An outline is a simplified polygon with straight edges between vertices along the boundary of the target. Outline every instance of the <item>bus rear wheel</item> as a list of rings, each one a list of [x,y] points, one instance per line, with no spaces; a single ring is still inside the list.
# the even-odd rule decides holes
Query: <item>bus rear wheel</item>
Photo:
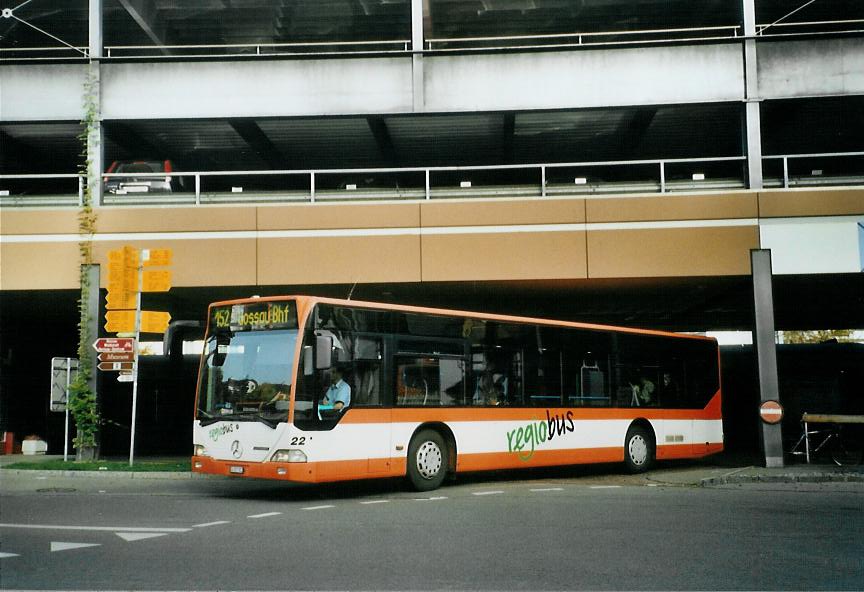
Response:
[[[428,491],[436,489],[442,484],[447,474],[447,464],[448,454],[447,447],[441,434],[433,430],[422,430],[413,437],[408,449],[407,473],[409,480],[414,488],[419,491]]]
[[[641,426],[636,425],[631,427],[628,431],[625,440],[625,465],[628,471],[632,473],[641,473],[648,470],[654,461],[654,442],[652,437],[648,430]]]

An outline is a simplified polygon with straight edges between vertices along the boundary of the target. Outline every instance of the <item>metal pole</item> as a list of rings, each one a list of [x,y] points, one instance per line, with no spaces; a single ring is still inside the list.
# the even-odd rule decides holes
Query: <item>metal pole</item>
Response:
[[[771,251],[767,249],[753,249],[751,253],[751,263],[754,299],[755,327],[755,336],[754,343],[756,347],[760,395],[760,401],[779,401],[779,388],[776,351],[771,258]],[[762,422],[760,434],[766,467],[784,467],[781,424],[769,424]]]
[[[68,462],[68,450],[69,428],[69,393],[71,369],[71,359],[67,357],[66,360],[67,364],[66,369],[66,397],[65,414],[64,437],[64,462]]]
[[[132,372],[133,377],[132,410],[130,439],[129,464],[130,468],[134,463],[134,450],[136,426],[137,410],[138,373],[139,359],[139,352],[141,317],[141,293],[144,257],[149,258],[149,250],[143,249],[139,258],[139,263],[137,271],[137,292],[136,296],[135,333],[135,338],[133,346],[133,367]]]
[[[661,193],[665,193],[666,191],[665,163],[662,160],[659,164],[660,168],[660,183]]]
[[[808,422],[804,421],[804,426],[805,442],[806,460],[807,464],[810,464],[810,452],[809,431],[809,427]]]

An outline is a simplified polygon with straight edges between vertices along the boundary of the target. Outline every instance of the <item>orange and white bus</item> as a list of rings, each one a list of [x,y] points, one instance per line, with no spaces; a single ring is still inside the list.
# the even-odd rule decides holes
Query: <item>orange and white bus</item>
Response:
[[[196,402],[193,471],[204,473],[309,482],[406,476],[418,490],[436,489],[450,473],[572,464],[623,462],[631,472],[645,471],[655,459],[697,458],[723,450],[718,345],[706,337],[548,320],[301,296],[221,301],[210,306]]]

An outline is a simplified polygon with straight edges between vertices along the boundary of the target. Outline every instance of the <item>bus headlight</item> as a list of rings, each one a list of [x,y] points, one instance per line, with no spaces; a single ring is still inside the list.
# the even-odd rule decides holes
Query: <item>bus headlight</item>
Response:
[[[195,445],[193,451],[193,455],[196,456],[208,456],[208,454],[206,448],[202,445]]]
[[[307,462],[307,456],[302,450],[292,449],[285,450],[278,450],[272,455],[271,460],[273,462],[302,463]]]

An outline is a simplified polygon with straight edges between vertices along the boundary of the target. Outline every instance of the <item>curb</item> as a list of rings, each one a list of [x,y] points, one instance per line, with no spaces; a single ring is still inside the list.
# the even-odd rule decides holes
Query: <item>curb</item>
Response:
[[[750,475],[732,474],[702,479],[699,486],[705,487],[735,484],[764,483],[837,483],[841,482],[864,483],[864,473],[856,472],[849,473],[813,473],[791,474],[764,474]]]
[[[2,469],[0,473],[0,479],[4,475],[47,477],[113,478],[142,479],[159,479],[182,480],[204,478],[208,476],[196,473],[179,471],[173,472],[147,471],[79,471],[14,469]]]

